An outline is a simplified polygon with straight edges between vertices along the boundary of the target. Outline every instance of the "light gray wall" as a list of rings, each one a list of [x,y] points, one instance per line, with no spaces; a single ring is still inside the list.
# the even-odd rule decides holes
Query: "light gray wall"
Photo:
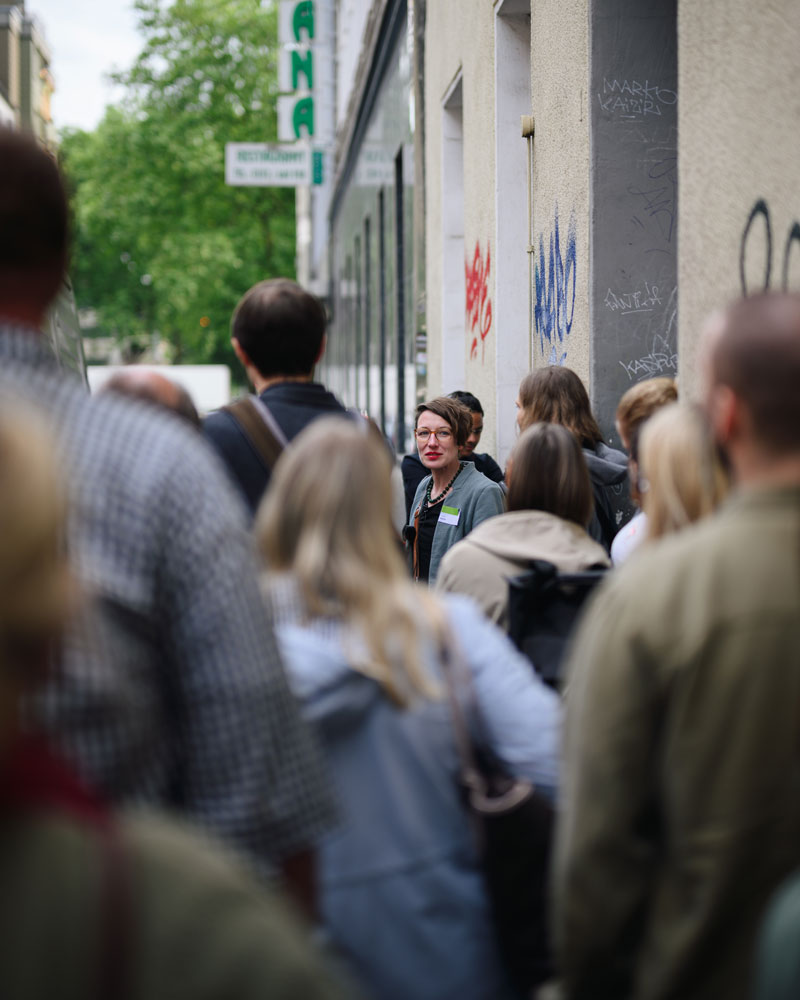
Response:
[[[700,330],[708,314],[742,292],[741,268],[743,264],[746,290],[753,293],[768,284],[771,289],[783,288],[785,269],[788,287],[800,291],[800,90],[797,85],[797,67],[800,48],[800,6],[796,0],[702,0],[681,0],[679,7],[679,86],[682,97],[679,106],[680,249],[679,264],[679,349],[682,386],[693,393],[699,388],[696,360]],[[771,242],[767,237],[767,215]]]
[[[425,67],[427,243],[428,394],[451,388],[443,350],[444,210],[448,193],[443,161],[443,105],[460,75],[463,99],[464,290],[462,349],[465,387],[479,396],[486,412],[483,446],[504,461],[514,440],[513,412],[516,386],[530,364],[547,364],[552,357],[573,367],[589,382],[588,236],[589,229],[588,0],[536,0],[529,25],[515,25],[530,34],[529,78],[513,83],[498,62],[514,43],[505,21],[496,32],[496,18],[519,17],[531,8],[517,0],[449,0],[428,6]],[[573,236],[576,265],[569,271],[570,323],[562,338],[544,308],[537,326],[528,314],[529,293],[536,305],[535,267],[544,278],[540,304],[546,307],[548,269],[558,227],[562,262],[568,237]],[[536,120],[533,175],[533,261],[528,260],[526,141],[522,138],[519,115],[532,112]],[[515,127],[517,147],[509,138]]]

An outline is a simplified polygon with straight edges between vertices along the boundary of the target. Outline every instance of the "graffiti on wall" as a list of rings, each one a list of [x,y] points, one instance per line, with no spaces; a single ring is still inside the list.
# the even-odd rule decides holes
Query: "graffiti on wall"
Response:
[[[577,260],[576,241],[576,220],[574,210],[571,214],[565,238],[562,244],[557,204],[554,211],[554,221],[549,241],[549,254],[545,255],[544,235],[540,232],[538,253],[536,257],[534,278],[535,286],[534,326],[542,355],[547,356],[549,364],[564,365],[567,357],[567,342],[572,326],[575,305]]]
[[[490,246],[487,241],[485,258],[481,250],[480,242],[476,242],[472,262],[465,260],[465,299],[467,336],[472,338],[470,346],[470,360],[477,359],[479,343],[481,347],[481,364],[485,359],[485,342],[492,326],[492,304],[489,294],[489,278],[491,263]]]
[[[773,251],[774,237],[770,209],[765,199],[758,199],[752,206],[741,237],[739,264],[742,296],[769,290],[773,287]],[[800,223],[794,219],[788,228],[783,247],[779,288],[784,291],[789,291],[793,258],[796,262],[796,272],[799,278],[794,287],[800,287]]]

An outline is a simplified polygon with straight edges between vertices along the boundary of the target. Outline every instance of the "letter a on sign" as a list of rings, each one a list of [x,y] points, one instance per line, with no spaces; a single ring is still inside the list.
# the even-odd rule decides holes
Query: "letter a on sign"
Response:
[[[314,39],[314,17],[313,4],[312,0],[303,0],[303,2],[298,3],[294,11],[293,20],[293,28],[296,41],[302,41],[301,36],[304,29],[307,33],[307,40],[310,41]]]

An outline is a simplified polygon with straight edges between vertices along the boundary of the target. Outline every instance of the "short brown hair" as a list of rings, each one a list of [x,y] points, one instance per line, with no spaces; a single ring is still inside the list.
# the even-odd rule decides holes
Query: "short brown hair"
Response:
[[[429,411],[442,418],[449,426],[453,432],[458,449],[464,446],[472,430],[472,419],[470,410],[463,403],[449,397],[441,396],[418,405],[415,412],[415,430],[422,413]]]
[[[566,428],[556,423],[537,423],[528,427],[521,435],[512,453],[510,464],[511,473],[508,496],[508,511],[530,509],[546,511],[584,527],[588,526],[593,510],[593,494],[586,460],[576,437]]]
[[[291,279],[277,278],[262,281],[250,288],[238,303],[232,317],[231,332],[262,376],[307,376],[312,372],[321,352],[326,326],[326,314],[323,305],[317,298]]]
[[[54,160],[32,137],[5,127],[0,127],[0,282],[0,296],[4,300],[25,296],[44,310],[60,290],[66,265],[69,237],[69,219],[67,198],[61,176]]]
[[[629,448],[635,430],[658,410],[670,403],[676,402],[679,397],[674,379],[667,377],[657,377],[642,381],[627,390],[620,399],[616,412],[616,420],[623,442]]]
[[[775,455],[800,454],[800,294],[766,293],[735,302],[724,314],[724,326],[710,358],[713,382],[728,386],[746,406],[750,415],[753,435],[764,450]]]
[[[519,422],[522,431],[533,423],[542,422],[559,424],[573,432],[583,446],[592,447],[604,439],[592,411],[588,394],[579,376],[571,369],[560,366],[548,366],[536,370],[525,377],[520,384],[519,399],[522,412]]]

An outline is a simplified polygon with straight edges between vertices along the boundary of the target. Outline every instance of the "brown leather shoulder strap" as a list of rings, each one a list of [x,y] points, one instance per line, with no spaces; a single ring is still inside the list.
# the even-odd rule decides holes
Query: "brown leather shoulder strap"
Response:
[[[272,431],[256,408],[252,400],[248,397],[244,397],[222,408],[231,415],[241,428],[259,456],[267,471],[271,472],[278,458],[283,450],[284,445]]]

